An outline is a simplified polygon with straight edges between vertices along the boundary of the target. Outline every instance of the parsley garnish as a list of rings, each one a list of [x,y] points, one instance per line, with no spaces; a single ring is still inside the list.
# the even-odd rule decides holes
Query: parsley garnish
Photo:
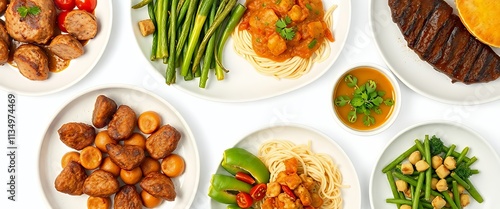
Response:
[[[287,28],[287,25],[291,23],[292,21],[290,17],[289,16],[285,16],[285,18],[282,18],[277,21],[275,25],[276,25],[276,30],[280,35],[282,37],[286,40],[291,40],[294,38],[295,34],[295,29],[293,28]]]
[[[25,17],[28,15],[36,15],[40,13],[40,8],[37,6],[25,7],[27,6],[20,6],[22,7],[18,7],[17,11],[20,15],[20,16],[24,18]]]
[[[385,94],[385,92],[376,90],[377,85],[375,81],[371,80],[360,86],[357,85],[358,80],[354,75],[348,74],[344,79],[348,87],[355,89],[352,99],[348,96],[345,95],[335,98],[334,102],[336,106],[341,107],[350,104],[353,109],[348,113],[347,118],[349,122],[353,123],[357,121],[358,114],[363,114],[363,125],[368,126],[375,124],[375,118],[371,114],[372,111],[378,114],[382,113],[380,106],[383,103],[388,106],[392,106],[394,104],[394,100],[391,98],[384,99],[382,98]]]

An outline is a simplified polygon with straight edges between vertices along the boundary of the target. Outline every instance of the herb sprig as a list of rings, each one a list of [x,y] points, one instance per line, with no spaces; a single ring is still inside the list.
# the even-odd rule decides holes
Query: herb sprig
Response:
[[[346,95],[342,95],[335,98],[334,103],[337,107],[342,107],[348,104],[352,105],[350,110],[347,116],[347,120],[351,123],[356,122],[358,118],[358,114],[363,114],[363,124],[366,126],[374,125],[376,121],[374,117],[370,114],[374,112],[377,114],[382,114],[382,110],[380,109],[380,105],[384,104],[388,106],[392,106],[394,104],[394,100],[391,98],[383,99],[386,93],[383,91],[377,91],[377,85],[375,81],[369,80],[361,86],[358,86],[358,79],[354,76],[349,74],[344,77],[344,82],[346,82],[347,86],[354,89],[353,97],[351,98]]]
[[[29,7],[25,6],[20,6],[22,7],[18,7],[17,11],[22,18],[26,17],[28,15],[37,15],[41,12],[39,7],[37,6],[33,6]]]
[[[292,40],[295,36],[295,28],[289,27],[291,28],[287,28],[287,27],[292,21],[290,17],[289,16],[285,16],[285,17],[278,20],[275,25],[276,25],[276,30],[280,35],[282,37],[286,40]]]

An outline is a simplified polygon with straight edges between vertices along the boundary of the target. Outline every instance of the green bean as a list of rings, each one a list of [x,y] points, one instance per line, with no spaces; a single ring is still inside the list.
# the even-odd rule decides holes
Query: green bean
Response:
[[[153,61],[156,59],[156,55],[158,38],[158,32],[156,29],[153,34],[153,38],[151,50],[150,60]],[[157,26],[155,15],[155,4],[152,0],[148,5],[148,14],[155,27],[156,28],[157,28],[156,24]]]
[[[151,0],[142,0],[142,1],[132,6],[133,9],[136,9],[141,8],[147,5],[153,1]]]
[[[461,209],[460,198],[460,194],[459,194],[457,181],[453,180],[455,181],[452,181],[452,188],[453,198],[456,206],[460,209]]]
[[[168,40],[167,34],[168,30],[167,26],[168,6],[167,6],[169,1],[167,0],[156,0],[158,1],[156,5],[155,11],[156,11],[155,15],[157,22],[158,38],[158,42],[156,56],[157,59],[162,59],[166,57],[168,57],[168,51],[167,38]]]
[[[182,22],[183,22],[186,17],[187,12],[190,4],[191,0],[184,0],[184,1],[181,7],[180,8],[176,8],[178,9],[177,16],[178,16],[177,23],[177,27],[179,27]]]
[[[469,162],[466,162],[466,166],[469,167],[476,161],[477,161],[477,157],[475,156],[472,157],[472,159],[471,157]]]
[[[471,187],[468,189],[467,190],[472,197],[479,203],[482,203],[484,201],[482,197],[476,189],[472,183],[469,179],[464,179],[464,181]]]
[[[407,205],[411,206],[412,205],[412,201],[407,199],[396,199],[388,198],[387,200],[386,198],[386,203],[401,204]],[[424,208],[427,208],[432,209],[433,207],[430,203],[423,201],[421,201],[422,204]]]
[[[446,157],[451,156],[452,153],[456,147],[456,145],[454,144],[452,144],[446,153],[445,157],[443,158],[448,158]]]
[[[464,180],[466,179],[463,179],[454,172],[453,171],[450,175],[450,176],[466,189],[470,189],[470,185]]]
[[[456,151],[452,151],[451,153],[451,157],[452,156],[456,158],[458,158],[460,155],[460,153]],[[466,155],[463,159],[463,161],[467,163],[468,162],[470,161],[470,157],[469,159]],[[446,152],[448,152],[450,148],[449,148],[445,146],[443,146],[443,150]]]
[[[399,156],[386,166],[382,169],[382,172],[385,173],[391,170],[395,167],[401,162],[407,158],[407,157],[411,155],[411,153],[417,150],[417,146],[415,145],[414,145],[411,147]]]
[[[425,172],[425,187],[424,198],[425,200],[429,200],[430,198],[431,184],[432,178],[432,167],[429,167]],[[424,141],[425,159],[429,166],[432,166],[431,158],[430,147],[429,137],[430,136],[426,135]]]
[[[479,174],[479,170],[477,169],[471,169],[471,174]]]
[[[212,36],[208,44],[204,58],[203,66],[202,68],[200,80],[199,85],[200,88],[205,88],[207,82],[211,64],[213,60],[214,54],[213,52],[215,47],[216,42],[216,37]],[[213,22],[215,19],[216,9],[218,1],[216,0],[214,3],[210,12],[209,22],[209,26],[213,24]]]
[[[422,171],[419,175],[416,188],[415,189],[414,194],[412,194],[413,201],[412,204],[412,208],[416,209],[418,207],[420,200],[420,195],[422,188],[425,176],[424,177],[425,173],[423,172]]]
[[[444,198],[451,207],[453,209],[458,209],[458,208],[455,203],[454,201],[448,193],[448,191],[444,191],[440,193],[442,194]]]
[[[177,18],[176,7],[178,3],[178,0],[172,0],[171,5],[170,16],[169,27],[170,25],[169,31],[170,37],[169,35],[171,45],[169,45],[170,55],[168,58],[168,63],[165,78],[166,76],[166,83],[169,85],[175,82],[176,68],[176,62],[175,64],[176,58],[175,48],[176,34],[177,34],[175,30],[177,23],[176,25]]]
[[[399,192],[397,190],[396,184],[392,172],[387,172],[386,175],[389,182],[390,187],[394,197],[396,200],[399,196]],[[402,204],[397,204],[397,208],[399,209],[401,205]]]
[[[393,176],[408,183],[409,184],[417,187],[418,181],[407,176],[401,173],[395,172],[393,172]],[[443,196],[440,193],[433,190],[431,190],[431,194],[434,196]]]
[[[183,25],[182,24],[181,34],[178,39],[176,50],[177,56],[180,56],[180,53],[182,53],[182,49],[185,45],[185,43],[189,35],[189,33],[192,29],[192,25],[194,25],[195,15],[195,10],[197,6],[198,2],[198,0],[189,0],[189,6],[187,11],[186,18]]]
[[[469,147],[465,147],[460,154],[457,160],[456,159],[456,163],[457,165],[461,163],[468,152],[469,151]]]
[[[421,141],[419,139],[415,139],[414,141],[417,146],[417,148],[421,153],[422,156],[426,156],[425,150],[423,145]]]

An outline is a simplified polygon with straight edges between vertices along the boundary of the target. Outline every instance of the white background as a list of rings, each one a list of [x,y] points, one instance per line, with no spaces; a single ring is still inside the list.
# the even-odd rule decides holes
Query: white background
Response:
[[[462,123],[478,132],[489,141],[496,151],[500,151],[500,142],[498,138],[498,118],[500,118],[500,101],[474,106],[449,105],[434,101],[416,93],[401,83],[402,95],[402,109],[394,125],[382,133],[372,136],[359,136],[348,133],[335,122],[331,111],[330,96],[333,79],[348,66],[362,62],[370,62],[386,66],[378,53],[369,24],[369,0],[352,0],[352,21],[348,39],[343,51],[338,60],[328,72],[316,81],[298,90],[276,97],[253,102],[237,103],[223,103],[203,100],[187,94],[171,86],[166,86],[157,82],[143,69],[150,66],[136,46],[129,20],[130,2],[123,0],[113,1],[113,27],[110,41],[102,58],[91,72],[79,83],[63,91],[49,95],[37,97],[17,96],[16,107],[17,149],[17,189],[16,202],[7,201],[7,128],[7,92],[0,92],[0,120],[1,151],[0,164],[0,208],[50,208],[45,201],[39,184],[37,166],[39,148],[45,129],[62,105],[76,94],[96,85],[115,83],[124,83],[134,85],[154,92],[172,104],[183,116],[193,131],[200,152],[201,166],[201,177],[197,195],[191,208],[199,209],[208,207],[209,199],[206,193],[209,183],[210,174],[214,172],[221,158],[223,150],[234,145],[242,137],[258,129],[270,126],[277,123],[296,123],[312,127],[328,135],[343,148],[352,161],[358,174],[362,192],[362,209],[369,208],[368,186],[371,173],[378,157],[389,140],[406,127],[430,120],[446,120]]]

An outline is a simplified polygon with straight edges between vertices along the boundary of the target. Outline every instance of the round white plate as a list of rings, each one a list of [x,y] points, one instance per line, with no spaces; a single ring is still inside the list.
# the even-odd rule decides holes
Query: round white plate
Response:
[[[333,33],[335,37],[335,42],[330,43],[331,49],[330,57],[326,60],[320,63],[315,63],[310,72],[298,79],[278,79],[260,74],[243,58],[237,55],[233,49],[233,42],[231,38],[227,40],[223,55],[224,66],[231,71],[226,75],[224,80],[218,81],[212,73],[210,74],[206,89],[202,89],[198,87],[199,82],[198,78],[190,81],[186,81],[178,75],[174,86],[188,93],[205,99],[217,101],[234,102],[252,101],[271,97],[283,94],[294,90],[304,86],[312,82],[329,70],[339,55],[345,43],[350,26],[351,12],[351,2],[342,0],[323,0],[324,8],[328,8],[337,3],[338,7],[334,12],[334,20]],[[133,32],[134,33],[139,47],[143,54],[145,59],[152,65],[146,69],[160,82],[165,83],[165,74],[166,66],[161,61],[151,62],[149,58],[150,54],[152,40],[152,36],[144,37],[140,34],[137,22],[144,19],[149,19],[147,8],[145,7],[140,9],[131,9],[131,20]],[[133,0],[132,5],[140,1],[138,0]],[[240,0],[242,4],[244,1]]]
[[[349,188],[342,188],[341,192],[344,204],[344,208],[355,209],[361,209],[361,192],[358,177],[355,169],[349,158],[340,146],[332,139],[322,133],[305,126],[299,125],[279,125],[258,130],[246,136],[237,143],[234,147],[240,147],[245,149],[254,154],[257,154],[259,146],[266,141],[274,139],[287,140],[294,142],[296,144],[307,144],[311,141],[311,147],[314,152],[321,153],[325,153],[331,156],[333,161],[338,167],[340,169],[343,180],[342,185],[349,185]],[[225,209],[227,205],[211,200],[211,209]],[[215,173],[227,173],[220,165]]]
[[[95,101],[98,95],[103,94],[112,99],[119,105],[124,104],[128,105],[135,111],[138,116],[143,111],[152,110],[158,112],[161,116],[164,124],[169,124],[177,129],[181,134],[181,139],[175,152],[182,156],[185,160],[186,166],[185,172],[180,176],[172,179],[176,189],[177,195],[176,200],[172,202],[164,201],[158,208],[164,209],[185,208],[189,208],[194,199],[199,182],[200,170],[199,154],[195,140],[189,127],[179,113],[167,102],[159,97],[138,88],[130,86],[117,85],[94,88],[77,96],[62,107],[62,108],[54,118],[48,127],[42,142],[39,155],[39,175],[42,189],[50,208],[66,208],[83,209],[87,208],[86,202],[89,195],[73,196],[58,192],[54,186],[54,182],[57,176],[62,170],[60,163],[62,157],[67,151],[74,151],[60,141],[57,131],[63,124],[70,122],[83,122],[88,124],[92,124],[91,119]]]
[[[496,189],[490,185],[500,185],[500,180],[497,175],[500,171],[500,158],[487,141],[476,132],[460,124],[443,121],[434,121],[418,124],[410,127],[402,131],[391,140],[385,148],[372,172],[369,189],[370,203],[373,209],[389,208],[396,207],[384,201],[388,198],[393,198],[393,196],[385,174],[381,172],[383,168],[407,149],[414,145],[414,140],[419,139],[423,140],[426,134],[430,136],[435,135],[442,140],[446,146],[456,145],[456,150],[462,151],[467,145],[470,149],[467,156],[475,156],[479,159],[471,166],[481,172],[470,177],[471,181],[484,198],[484,202],[480,204],[471,198],[471,203],[466,209],[493,208],[498,207],[495,201],[498,197]]]
[[[450,78],[444,74],[437,71],[428,63],[420,59],[416,53],[408,47],[406,42],[402,34],[396,24],[392,21],[390,9],[387,0],[371,0],[370,21],[378,48],[387,65],[398,78],[410,88],[416,92],[429,98],[445,103],[467,105],[471,105],[484,103],[500,99],[500,79],[487,83],[483,83],[468,85],[458,82],[452,83]],[[444,0],[454,8],[454,0]],[[497,54],[500,54],[500,48],[494,48]]]
[[[22,76],[17,68],[7,64],[0,66],[0,89],[13,92],[24,95],[35,96],[44,95],[60,91],[69,87],[81,80],[90,72],[97,63],[104,52],[111,33],[113,12],[112,7],[112,0],[99,0],[95,9],[95,13],[98,23],[98,32],[95,38],[91,39],[84,47],[85,53],[76,59],[72,60],[67,68],[60,72],[54,73],[50,72],[48,80],[40,81],[33,81]]]

